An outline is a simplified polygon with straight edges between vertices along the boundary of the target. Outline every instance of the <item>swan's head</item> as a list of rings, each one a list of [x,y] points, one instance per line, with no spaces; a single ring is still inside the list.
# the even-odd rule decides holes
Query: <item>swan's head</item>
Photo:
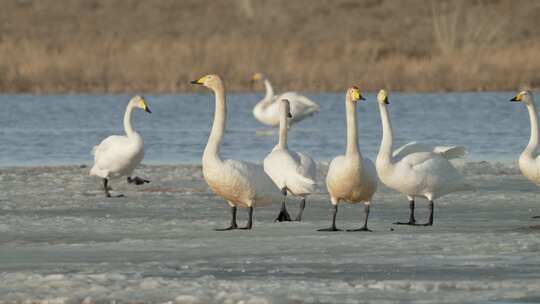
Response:
[[[349,88],[347,92],[347,95],[350,100],[354,102],[357,102],[361,100],[366,100],[362,95],[358,87],[354,86],[350,88]]]
[[[213,89],[217,89],[217,88],[222,86],[222,81],[220,77],[218,75],[214,74],[209,74],[198,79],[190,82],[192,84],[202,85],[208,88]]]
[[[389,101],[388,96],[389,96],[387,91],[383,89],[381,89],[378,94],[377,97],[378,102],[382,104],[389,104]]]
[[[292,115],[290,109],[290,101],[287,99],[281,99],[281,105],[280,103],[281,112],[286,114],[287,119],[288,118],[292,118]]]
[[[523,102],[526,104],[532,104],[533,102],[533,94],[532,92],[528,90],[524,90],[524,91],[519,92],[516,96],[511,99],[510,100],[510,101],[515,102]]]
[[[257,72],[259,73],[255,73],[252,77],[252,82],[261,81],[265,79],[265,78],[264,74]]]
[[[143,97],[139,95],[134,95],[136,96],[132,97],[129,103],[131,106],[142,109],[143,110],[148,113],[152,113],[150,109],[147,105],[145,100],[144,97]]]

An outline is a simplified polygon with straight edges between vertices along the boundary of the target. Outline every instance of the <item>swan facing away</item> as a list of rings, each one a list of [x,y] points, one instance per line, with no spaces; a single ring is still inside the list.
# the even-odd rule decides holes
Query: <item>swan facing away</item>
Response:
[[[280,212],[275,221],[292,221],[286,209],[286,198],[287,192],[293,195],[302,197],[299,212],[295,220],[301,222],[305,203],[306,197],[315,190],[316,167],[315,163],[311,157],[303,153],[293,151],[288,148],[287,139],[288,119],[292,118],[290,107],[290,103],[287,99],[283,99],[279,102],[281,115],[279,129],[279,141],[272,151],[264,160],[264,170],[276,185],[283,195],[283,199]]]
[[[274,95],[273,87],[267,77],[261,73],[255,73],[253,76],[252,81],[263,81],[266,89],[265,97],[253,108],[253,116],[260,122],[269,126],[278,126],[280,122],[280,109],[279,101],[286,98],[290,103],[291,113],[293,117],[290,119],[289,124],[292,125],[310,116],[311,116],[319,110],[319,105],[312,101],[308,98],[295,92],[287,92],[277,96]]]
[[[345,201],[352,204],[361,202],[364,203],[365,217],[364,225],[361,228],[347,231],[370,231],[367,226],[372,198],[377,189],[378,182],[376,170],[372,161],[367,158],[362,157],[358,145],[356,113],[356,103],[361,100],[365,100],[357,87],[352,87],[347,91],[345,103],[346,107],[347,139],[346,153],[333,159],[330,164],[326,180],[327,188],[330,195],[332,219],[331,227],[326,229],[321,229],[318,231],[340,231],[336,227],[336,217],[338,209],[338,205],[340,201]]]
[[[408,222],[398,222],[394,224],[417,225],[414,213],[416,196],[428,199],[430,212],[428,221],[421,226],[433,226],[434,203],[435,199],[452,192],[459,191],[472,190],[471,186],[467,184],[464,178],[448,159],[463,157],[465,153],[465,147],[456,146],[444,147],[445,146],[433,147],[413,142],[405,145],[392,153],[392,147],[393,135],[387,105],[389,104],[388,93],[382,89],[377,95],[382,125],[382,139],[379,152],[376,161],[376,167],[380,180],[387,186],[407,196],[410,210]]]
[[[522,91],[509,101],[524,103],[528,111],[530,120],[530,139],[526,147],[519,157],[518,165],[523,175],[538,186],[540,186],[540,162],[537,151],[539,142],[538,135],[538,121],[533,94],[532,92],[527,90],[528,91]],[[536,216],[533,218],[539,218],[540,216]]]
[[[92,153],[94,156],[94,165],[90,171],[90,175],[101,177],[103,181],[104,192],[106,197],[111,197],[108,184],[109,179],[119,178],[123,176],[127,176],[127,182],[138,185],[150,182],[139,177],[130,177],[136,166],[140,164],[144,156],[144,147],[142,137],[133,129],[131,121],[132,114],[134,109],[139,108],[151,114],[151,112],[144,98],[137,95],[130,100],[127,106],[123,122],[126,135],[116,135],[110,136],[103,140],[100,144],[93,147]]]
[[[213,91],[215,95],[215,109],[213,125],[209,137],[202,159],[202,165],[203,177],[211,189],[218,195],[225,199],[229,204],[232,216],[230,226],[223,229],[215,229],[220,231],[225,230],[238,229],[236,218],[237,206],[248,208],[248,222],[246,226],[239,229],[251,229],[253,224],[253,207],[266,204],[279,200],[280,195],[272,181],[264,171],[262,166],[243,161],[233,160],[222,160],[219,154],[220,144],[224,134],[226,122],[226,106],[225,91],[223,82],[218,75],[213,74],[202,77],[197,80],[191,81],[192,84],[202,85]]]

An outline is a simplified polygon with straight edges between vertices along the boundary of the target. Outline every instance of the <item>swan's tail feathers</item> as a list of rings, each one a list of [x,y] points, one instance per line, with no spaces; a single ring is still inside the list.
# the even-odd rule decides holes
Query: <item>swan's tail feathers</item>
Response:
[[[434,148],[434,152],[441,155],[447,159],[461,158],[465,156],[466,155],[466,151],[465,147],[461,146],[438,146]]]
[[[315,181],[300,174],[296,174],[294,177],[287,181],[287,187],[296,195],[300,195],[309,194],[315,192],[316,187],[316,183]]]

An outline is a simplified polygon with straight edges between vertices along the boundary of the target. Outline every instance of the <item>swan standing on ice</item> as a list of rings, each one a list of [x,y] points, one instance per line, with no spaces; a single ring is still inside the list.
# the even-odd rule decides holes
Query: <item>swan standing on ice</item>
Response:
[[[336,217],[338,209],[338,203],[342,200],[352,204],[360,202],[364,202],[365,216],[364,224],[361,228],[347,231],[370,231],[367,227],[368,220],[372,198],[377,189],[378,180],[375,167],[372,161],[367,158],[363,158],[359,150],[357,132],[356,109],[356,103],[361,100],[365,100],[357,87],[352,87],[347,91],[345,105],[346,103],[347,142],[346,153],[333,159],[329,167],[326,182],[332,206],[332,224],[330,228],[318,230],[320,231],[340,231],[336,227]]]
[[[151,112],[143,97],[136,95],[128,103],[124,117],[124,127],[126,135],[122,136],[116,135],[110,136],[103,140],[100,144],[93,147],[92,153],[94,156],[94,164],[89,174],[103,178],[103,185],[106,198],[111,196],[109,192],[110,189],[108,185],[109,179],[119,178],[123,176],[127,176],[127,182],[139,185],[150,182],[137,176],[133,178],[130,176],[137,165],[139,165],[144,156],[144,147],[142,137],[133,129],[131,121],[132,113],[135,108],[139,108],[151,114]]]
[[[279,141],[272,151],[264,160],[264,170],[273,181],[283,195],[283,199],[280,212],[275,221],[292,221],[286,209],[286,196],[288,191],[293,195],[302,197],[299,212],[295,220],[301,222],[305,204],[306,196],[315,191],[316,166],[315,163],[311,157],[305,154],[289,150],[287,144],[287,139],[288,119],[292,118],[290,107],[290,103],[287,99],[283,99],[279,102],[281,115],[279,129]]]
[[[291,109],[292,118],[290,121],[290,125],[300,121],[307,117],[311,116],[319,110],[319,105],[312,101],[306,97],[295,92],[287,92],[275,97],[271,82],[261,73],[257,73],[253,75],[252,81],[263,81],[266,89],[265,97],[253,108],[253,116],[260,122],[269,126],[278,126],[280,122],[279,100],[284,99],[289,100]]]
[[[523,102],[528,110],[530,121],[530,138],[529,142],[519,158],[518,164],[522,174],[538,186],[540,186],[540,162],[537,151],[539,142],[538,135],[538,121],[533,94],[532,92],[527,90],[528,91],[522,91],[509,101],[518,102]],[[533,218],[539,218],[540,216],[536,216]]]
[[[417,225],[414,214],[416,197],[425,197],[429,202],[430,215],[427,223],[421,226],[433,226],[434,203],[435,199],[452,192],[458,191],[471,190],[471,186],[467,184],[464,178],[448,159],[463,157],[465,153],[465,148],[460,146],[442,147],[432,147],[412,142],[398,149],[392,154],[392,130],[387,105],[389,104],[388,95],[385,90],[381,90],[377,95],[382,125],[382,139],[379,152],[376,161],[376,167],[380,180],[387,186],[407,196],[409,203],[410,213],[408,222],[398,222],[394,224]]]
[[[270,203],[274,200],[279,200],[279,193],[273,183],[263,170],[262,166],[246,162],[234,160],[222,160],[219,154],[219,148],[224,133],[226,122],[226,103],[223,83],[221,79],[218,75],[208,75],[191,82],[193,84],[202,85],[212,90],[215,95],[215,106],[214,121],[206,147],[203,154],[202,163],[203,176],[208,185],[216,194],[224,198],[228,203],[231,209],[231,223],[229,227],[215,230],[229,230],[238,228],[236,220],[236,216],[237,206],[248,208],[248,222],[246,226],[239,229],[251,229],[253,220],[253,207]]]

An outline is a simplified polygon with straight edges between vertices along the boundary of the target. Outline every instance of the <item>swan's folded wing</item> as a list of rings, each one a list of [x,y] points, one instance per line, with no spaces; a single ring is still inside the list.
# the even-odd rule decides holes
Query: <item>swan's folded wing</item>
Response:
[[[459,158],[464,157],[466,153],[466,151],[465,147],[461,146],[436,146],[433,151],[434,152],[438,154],[440,154],[444,157],[448,159]]]
[[[461,146],[437,146],[435,147],[428,145],[415,142],[411,142],[399,148],[394,151],[393,156],[395,161],[399,161],[408,155],[419,152],[432,152],[440,155],[448,159],[464,157],[466,153],[466,149]]]

